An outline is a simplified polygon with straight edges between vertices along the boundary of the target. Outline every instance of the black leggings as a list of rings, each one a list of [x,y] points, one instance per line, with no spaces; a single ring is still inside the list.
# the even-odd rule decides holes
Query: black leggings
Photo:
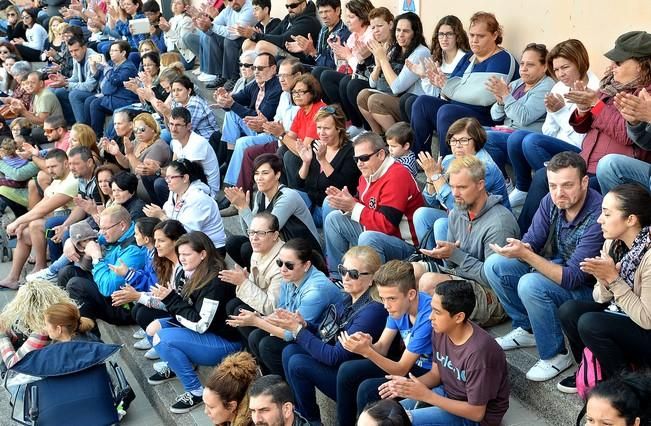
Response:
[[[268,332],[260,329],[256,329],[248,336],[248,345],[250,350],[257,360],[264,374],[275,374],[285,377],[282,361],[282,353],[285,347],[291,343],[274,336],[270,336]]]
[[[17,217],[21,216],[27,212],[27,207],[24,206],[2,195],[0,195],[0,199],[5,203],[5,206],[9,207],[13,212],[15,216],[16,217]]]
[[[150,323],[157,319],[166,318],[170,317],[170,313],[159,309],[153,309],[141,304],[135,303],[131,310],[131,316],[136,323],[144,330],[145,330]]]
[[[601,366],[604,379],[612,377],[629,368],[632,363],[637,367],[649,366],[651,358],[651,330],[644,330],[627,316],[604,312],[604,308],[608,305],[590,301],[570,300],[562,305],[559,309],[560,320],[564,331],[568,338],[573,355],[576,361],[580,361],[583,350],[586,346],[591,350],[599,362]]]
[[[233,260],[237,264],[244,268],[250,269],[250,261],[253,251],[250,241],[247,237],[239,235],[234,235],[227,239],[225,247],[226,252]]]
[[[350,75],[343,74],[333,70],[326,70],[321,73],[320,82],[325,94],[325,98],[331,103],[339,103],[345,114],[354,126],[362,128],[365,124],[364,118],[361,114],[357,105],[357,95],[364,89],[369,87],[368,82],[362,79],[352,79]]]
[[[246,310],[251,312],[255,312],[255,309],[254,309],[237,297],[227,302],[225,309],[228,316],[234,315],[238,315],[241,309]],[[237,330],[243,338],[243,341],[246,347],[250,350],[248,347],[248,341],[250,334],[254,331],[258,329],[254,327],[236,327]]]

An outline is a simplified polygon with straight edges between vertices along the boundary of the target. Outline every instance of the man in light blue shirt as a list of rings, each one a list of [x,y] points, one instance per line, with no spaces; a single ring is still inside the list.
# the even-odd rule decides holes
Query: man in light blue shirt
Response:
[[[195,18],[195,25],[200,29],[202,33],[190,33],[185,36],[185,41],[188,46],[200,59],[200,67],[201,73],[198,78],[201,81],[211,83],[206,87],[211,88],[222,87],[229,79],[234,83],[239,77],[239,57],[244,39],[236,31],[236,26],[253,26],[257,21],[253,13],[252,0],[230,0],[225,8],[212,21],[208,14],[203,13]]]

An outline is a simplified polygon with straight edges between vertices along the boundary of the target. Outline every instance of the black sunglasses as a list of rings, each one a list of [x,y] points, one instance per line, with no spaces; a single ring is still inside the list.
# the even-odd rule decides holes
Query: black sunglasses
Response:
[[[379,152],[385,150],[382,148],[379,149],[370,154],[366,154],[358,156],[354,156],[353,159],[355,163],[359,162],[359,161],[363,162],[367,162],[368,161]]]
[[[247,63],[243,63],[239,62],[238,65],[240,67],[249,68],[253,67],[253,64]]]
[[[351,279],[356,280],[360,278],[360,276],[365,275],[371,275],[371,273],[369,272],[359,272],[359,270],[353,269],[349,269],[345,268],[342,264],[338,264],[338,271],[342,278],[347,274],[348,274]]]
[[[283,261],[279,259],[276,259],[276,263],[278,267],[282,268],[284,264],[284,266],[290,271],[293,271],[296,265],[292,262],[287,261]]]
[[[303,1],[300,1],[300,2],[288,4],[286,4],[286,8],[289,10],[294,9],[299,6],[299,5],[303,3]]]

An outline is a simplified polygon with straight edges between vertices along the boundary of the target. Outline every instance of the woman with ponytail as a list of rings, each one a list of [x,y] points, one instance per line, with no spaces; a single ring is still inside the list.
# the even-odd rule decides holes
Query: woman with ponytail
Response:
[[[46,310],[44,315],[45,321],[45,329],[50,339],[56,342],[65,342],[73,340],[96,340],[90,332],[95,326],[94,321],[86,317],[82,317],[78,308],[74,303],[56,303],[52,305]]]
[[[225,358],[218,367],[213,370],[203,390],[204,411],[214,425],[247,426],[253,425],[249,412],[248,389],[253,380],[257,377],[257,366],[253,357],[247,352],[237,352]]]

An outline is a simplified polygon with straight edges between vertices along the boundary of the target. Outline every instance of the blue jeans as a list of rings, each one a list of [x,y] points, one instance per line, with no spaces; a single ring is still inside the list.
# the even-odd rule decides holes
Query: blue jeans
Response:
[[[90,124],[99,139],[103,136],[105,120],[107,116],[112,115],[113,111],[100,105],[102,98],[100,97],[91,96],[84,100],[84,106],[86,117],[90,120],[84,124]]]
[[[244,121],[239,115],[232,111],[227,111],[225,115],[222,130],[222,141],[231,144],[236,144],[236,140],[242,136],[256,136],[257,133],[248,127]]]
[[[63,253],[63,243],[69,234],[70,233],[66,232],[63,239],[61,243],[57,243],[53,242],[50,238],[47,238],[47,242],[50,259],[58,259]],[[64,223],[68,216],[61,215],[59,216],[52,216],[46,219],[44,225],[45,231],[51,229]]]
[[[266,133],[261,133],[256,135],[240,137],[235,140],[235,144],[231,159],[224,177],[224,183],[235,186],[239,176],[245,151],[248,148],[255,145],[261,145],[269,143],[277,139],[276,138]]]
[[[90,119],[84,108],[85,99],[94,96],[94,93],[81,90],[68,90],[64,88],[55,88],[55,93],[60,102],[65,116],[70,126],[74,122],[85,123],[89,123]]]
[[[401,400],[401,405],[406,409],[411,416],[413,426],[479,426],[479,423],[467,419],[450,413],[438,407],[434,406],[414,409],[418,401],[409,399]],[[431,391],[443,397],[448,397],[442,384]]]
[[[361,224],[352,220],[349,216],[344,215],[340,210],[335,210],[326,216],[324,227],[324,232],[327,257],[327,265],[331,277],[340,278],[338,266],[341,262],[343,256],[350,247],[358,245],[358,240],[363,231]]]
[[[512,320],[512,327],[533,331],[541,360],[549,360],[565,349],[564,338],[558,312],[558,307],[568,300],[592,300],[592,287],[585,286],[572,290],[565,289],[540,273],[535,271],[527,264],[517,259],[510,259],[494,253],[484,262],[484,271],[490,285],[497,295],[506,312]]]
[[[579,153],[581,149],[571,144],[559,139],[539,133],[530,133],[524,137],[522,144],[522,150],[528,163],[534,171],[544,167],[544,163],[548,161],[555,155],[561,152],[569,151]]]
[[[414,212],[413,219],[414,225],[418,239],[421,248],[430,249],[434,248],[437,240],[447,240],[447,226],[444,234],[441,234],[441,229],[434,229],[434,233],[429,236],[426,240],[422,240],[426,235],[438,221],[440,219],[447,218],[448,215],[446,211],[431,207],[420,207]]]
[[[382,263],[391,260],[404,260],[415,252],[415,247],[402,239],[397,237],[388,235],[382,232],[374,231],[365,231],[358,237],[358,245],[363,245],[372,247],[380,256]]]
[[[457,103],[453,103],[436,97],[421,95],[414,101],[411,111],[411,125],[414,132],[414,146],[413,150],[417,152],[422,151],[430,145],[432,133],[436,131],[439,138],[439,153],[442,157],[451,153],[450,148],[445,141],[450,125],[460,118],[467,117],[474,117],[478,119],[482,125],[493,125],[494,123],[490,115],[490,110],[486,108],[484,109],[471,108]]]
[[[170,369],[177,375],[185,390],[189,392],[202,390],[202,386],[197,374],[193,368],[193,364],[210,366],[219,364],[224,357],[231,353],[238,351],[241,347],[240,343],[227,340],[209,331],[201,334],[181,326],[169,318],[159,320],[162,328],[156,333],[160,340],[154,347],[162,360],[167,362]]]
[[[282,357],[283,367],[286,379],[293,393],[298,411],[310,422],[321,422],[319,406],[317,405],[315,388],[317,388],[328,397],[337,401],[337,373],[339,366],[328,366],[316,360],[301,347],[297,344],[291,344],[283,349]]]
[[[62,269],[66,266],[71,265],[72,263],[66,256],[62,255],[56,259],[56,260],[52,262],[48,268],[52,273],[57,274]]]
[[[306,192],[300,190],[296,190],[304,201],[309,210],[311,211],[313,220],[317,228],[322,228],[324,224],[326,218],[329,213],[335,210],[325,201],[322,206],[314,205]]]
[[[597,165],[596,173],[602,193],[605,194],[617,185],[625,183],[638,183],[646,188],[650,188],[649,175],[651,171],[651,164],[620,154],[608,154],[600,159]]]

